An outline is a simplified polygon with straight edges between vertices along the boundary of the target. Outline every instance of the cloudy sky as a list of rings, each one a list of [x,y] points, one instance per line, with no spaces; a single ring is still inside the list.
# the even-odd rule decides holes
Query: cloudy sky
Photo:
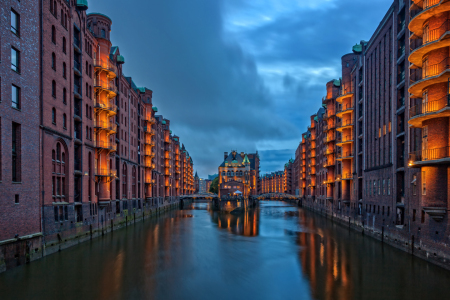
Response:
[[[124,73],[128,76],[132,76],[135,83],[153,90],[154,94],[153,102],[164,116],[170,120],[174,134],[178,134],[194,160],[194,167],[202,178],[217,172],[217,168],[223,159],[223,152],[234,150],[249,152],[260,151],[262,173],[279,170],[289,158],[293,157],[311,115],[319,109],[327,81],[339,77],[341,56],[351,51],[351,47],[362,40],[369,40],[393,0],[149,0],[89,0],[89,12],[102,12],[113,20],[111,40],[125,57]]]

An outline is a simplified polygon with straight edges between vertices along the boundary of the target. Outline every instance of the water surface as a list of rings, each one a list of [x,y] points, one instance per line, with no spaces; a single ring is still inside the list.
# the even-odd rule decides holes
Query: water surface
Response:
[[[160,217],[146,220],[24,266],[13,269],[0,275],[0,299],[273,299],[443,299],[450,294],[450,272],[348,229],[335,224],[324,218],[284,202],[262,201],[259,207],[240,216],[216,213],[208,210],[208,204],[195,204],[184,210],[170,212]]]

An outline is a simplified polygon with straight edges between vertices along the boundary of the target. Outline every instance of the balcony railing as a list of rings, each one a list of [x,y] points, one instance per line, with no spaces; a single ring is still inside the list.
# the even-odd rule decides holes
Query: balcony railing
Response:
[[[423,3],[423,8],[424,10],[432,6],[438,5],[441,0],[424,0]]]
[[[96,167],[95,166],[94,171],[95,176],[103,176],[112,177],[116,177],[118,171],[106,168],[100,168]]]
[[[74,93],[78,94],[78,95],[82,96],[82,89],[80,85],[74,84]]]
[[[155,135],[155,133],[156,133],[154,129],[151,128],[151,126],[144,126],[143,129],[144,132],[147,133],[152,134],[150,135]]]
[[[117,68],[113,62],[109,60],[94,59],[94,67],[97,68],[101,68],[109,71],[115,74],[117,74]]]
[[[411,107],[410,110],[410,118],[420,115],[421,115],[433,112],[438,111],[446,107],[450,106],[450,94],[445,96],[438,100],[422,102],[418,104]]]
[[[437,40],[450,29],[450,20],[446,19],[448,20],[444,21],[440,27],[432,30],[427,31],[429,32],[424,32],[423,39],[423,45],[425,45],[436,40]]]
[[[341,105],[338,109],[338,113],[341,113],[346,111],[353,110],[354,107],[353,104],[347,104],[345,105]]]
[[[341,127],[352,126],[354,124],[354,120],[352,119],[345,119],[347,120],[342,120],[337,123],[337,127],[339,128]]]
[[[447,57],[440,62],[439,63],[427,66],[423,66],[422,71],[422,78],[424,79],[430,77],[432,77],[438,75],[444,71],[450,68],[450,58]]]
[[[353,157],[353,152],[351,151],[344,151],[346,152],[339,153],[337,156],[338,159]]]
[[[437,160],[441,159],[448,158],[450,157],[450,146],[449,146],[444,147],[431,149],[428,149],[416,151],[409,154],[409,158],[411,162],[424,161]]]
[[[345,96],[345,95],[353,93],[353,88],[352,86],[346,87],[343,86],[340,90],[339,92],[339,96]]]
[[[102,129],[116,132],[117,130],[117,126],[115,123],[106,121],[95,120],[94,125],[95,128],[99,128]]]
[[[114,102],[114,101],[109,100],[109,101],[105,103],[100,102],[99,99],[95,98],[94,101],[94,108],[98,109],[107,110],[116,113],[117,111],[117,107]]]
[[[117,147],[118,146],[114,143],[113,143],[106,141],[102,141],[96,140],[95,142],[95,146],[98,148],[107,149],[112,151],[116,151]]]
[[[348,142],[353,141],[353,137],[351,135],[348,135],[344,136],[343,137],[341,136],[337,138],[337,141],[341,143],[344,142]]]
[[[95,79],[94,82],[94,87],[96,88],[100,88],[106,90],[107,90],[114,93],[115,94],[117,94],[117,90],[113,82],[109,82],[101,80]]]

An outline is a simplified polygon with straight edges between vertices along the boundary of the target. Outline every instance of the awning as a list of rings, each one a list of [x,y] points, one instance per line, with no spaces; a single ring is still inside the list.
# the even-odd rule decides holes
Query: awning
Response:
[[[242,194],[242,191],[241,193],[238,189],[235,193],[236,194]]]

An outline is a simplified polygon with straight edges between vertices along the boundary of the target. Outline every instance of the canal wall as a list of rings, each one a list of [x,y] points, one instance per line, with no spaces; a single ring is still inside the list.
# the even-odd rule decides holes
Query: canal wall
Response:
[[[0,273],[10,269],[39,259],[43,257],[79,244],[109,233],[115,230],[120,229],[141,221],[164,213],[170,210],[178,209],[180,204],[180,197],[167,197],[165,198],[149,199],[145,201],[141,208],[134,208],[130,205],[128,210],[122,210],[119,214],[111,213],[100,216],[96,219],[88,220],[81,222],[69,224],[52,220],[44,220],[57,226],[48,227],[44,234],[40,233],[32,236],[22,237],[19,239],[12,239],[4,241],[0,244]],[[103,222],[99,221],[103,218]]]
[[[367,222],[372,219],[370,214],[356,216],[352,217],[344,214],[344,212],[336,212],[322,207],[318,207],[308,202],[299,200],[299,206],[304,208],[322,216],[340,225],[375,239],[385,244],[389,245],[444,268],[450,271],[450,245],[440,243],[426,238],[413,236],[405,225],[403,227],[387,224],[381,225],[375,222]]]

